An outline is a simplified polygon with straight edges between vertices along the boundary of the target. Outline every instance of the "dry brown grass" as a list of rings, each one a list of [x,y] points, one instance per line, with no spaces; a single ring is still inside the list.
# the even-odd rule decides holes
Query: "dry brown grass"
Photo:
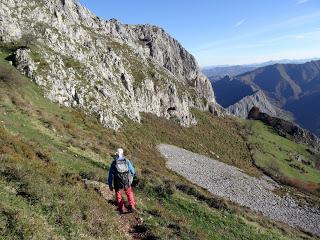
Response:
[[[311,183],[305,182],[301,180],[297,179],[293,179],[286,177],[279,177],[278,181],[283,184],[296,188],[302,192],[311,193],[315,195],[320,196],[320,184],[315,183]]]

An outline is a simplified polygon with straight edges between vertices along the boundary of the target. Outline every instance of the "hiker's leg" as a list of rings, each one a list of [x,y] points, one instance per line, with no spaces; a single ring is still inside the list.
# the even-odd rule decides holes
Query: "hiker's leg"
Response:
[[[124,209],[124,202],[122,196],[122,190],[120,189],[115,191],[116,195],[116,200],[118,208],[119,211],[123,211]]]
[[[125,189],[125,191],[129,204],[131,207],[131,208],[135,208],[135,201],[133,192],[131,187],[127,187],[129,188]]]

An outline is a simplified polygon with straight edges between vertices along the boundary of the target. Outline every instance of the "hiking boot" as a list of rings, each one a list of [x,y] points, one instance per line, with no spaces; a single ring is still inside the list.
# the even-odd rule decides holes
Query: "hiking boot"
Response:
[[[122,214],[125,212],[124,208],[119,208],[117,209],[121,215]]]
[[[128,207],[128,211],[132,213],[134,213],[136,211],[135,207],[133,207],[129,205]]]

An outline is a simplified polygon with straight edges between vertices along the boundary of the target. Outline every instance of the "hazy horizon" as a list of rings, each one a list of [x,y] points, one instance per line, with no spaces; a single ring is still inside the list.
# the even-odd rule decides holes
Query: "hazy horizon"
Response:
[[[254,62],[242,64],[226,64],[210,65],[200,66],[201,69],[204,69],[214,67],[220,67],[237,66],[243,66],[258,65],[270,62],[279,62],[279,63],[287,61],[294,62],[302,63],[310,61],[320,60],[320,57],[310,57],[312,58],[294,59],[271,59],[267,61],[259,62]]]

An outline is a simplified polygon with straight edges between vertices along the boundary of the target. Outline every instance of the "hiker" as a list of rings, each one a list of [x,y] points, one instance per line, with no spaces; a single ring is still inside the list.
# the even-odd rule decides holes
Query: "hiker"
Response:
[[[119,212],[123,214],[125,207],[124,202],[122,196],[123,189],[128,199],[129,204],[128,208],[129,212],[135,212],[135,202],[133,193],[131,185],[134,177],[135,173],[134,169],[130,161],[124,157],[124,151],[122,148],[118,148],[116,154],[116,156],[110,167],[108,179],[108,183],[110,191],[115,190],[116,200],[118,207]]]

